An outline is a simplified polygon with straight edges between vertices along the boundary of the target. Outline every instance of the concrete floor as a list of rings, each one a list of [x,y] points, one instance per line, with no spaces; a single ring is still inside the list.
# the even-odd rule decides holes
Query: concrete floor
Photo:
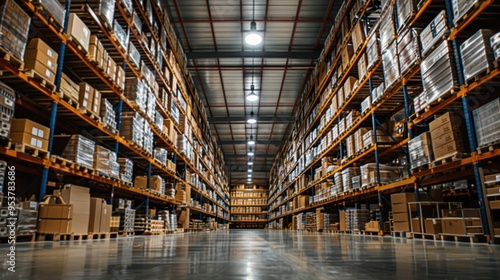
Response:
[[[0,279],[141,279],[145,280],[160,279],[194,279],[198,280],[225,279],[257,280],[264,279],[403,279],[500,279],[500,246],[460,243],[427,241],[384,237],[359,236],[258,230],[232,230],[228,232],[210,232],[114,239],[110,240],[74,242],[40,242],[33,244],[16,244],[16,273],[7,271],[8,264],[3,261]],[[6,256],[9,247],[3,243],[0,247],[0,255]]]

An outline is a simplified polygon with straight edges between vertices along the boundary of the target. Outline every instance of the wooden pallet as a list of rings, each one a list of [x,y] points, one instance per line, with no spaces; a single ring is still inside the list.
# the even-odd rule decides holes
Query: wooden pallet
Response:
[[[458,92],[459,88],[457,87],[453,87],[453,88],[447,91],[442,94],[436,99],[428,104],[427,105],[424,110],[426,112],[432,110],[433,106],[437,105],[443,102],[444,100]]]
[[[490,74],[490,72],[494,69],[489,69],[489,67],[485,69],[484,69],[480,72],[471,77],[470,77],[465,81],[464,86],[467,87],[471,84],[472,84],[479,81],[484,77]]]
[[[79,112],[89,117],[99,123],[101,121],[99,116],[93,112],[92,112],[86,108],[82,106],[83,107],[79,107]]]
[[[31,69],[27,70],[23,70],[24,74],[32,80],[37,82],[42,86],[46,88],[50,91],[53,92],[55,89],[55,85],[51,82],[46,80],[46,78],[35,70]]]
[[[0,46],[0,58],[8,62],[16,68],[20,70],[21,70],[24,68],[24,64],[23,60],[17,58],[13,55],[7,50]]]
[[[36,240],[39,241],[63,241],[82,240],[87,240],[86,235],[77,235],[70,233],[37,233],[37,237]]]
[[[32,234],[16,234],[15,237],[15,242],[34,242],[36,239],[36,234],[34,233],[30,233]],[[0,236],[0,244],[5,243],[9,243],[9,241],[12,242],[10,237],[12,237],[9,235],[4,235]]]
[[[49,159],[50,157],[50,153],[47,151],[45,151],[27,144],[21,143],[15,143],[14,146],[14,150],[18,152],[29,154],[34,157],[39,157],[45,159]]]
[[[435,160],[430,164],[430,168],[435,168],[439,166],[447,164],[463,159],[467,155],[462,153],[456,152],[456,153],[446,156],[443,158],[442,158]]]
[[[412,232],[407,234],[410,234],[413,238],[424,239],[432,240],[436,241],[440,240],[440,238],[438,234],[430,234],[422,233],[421,233]]]
[[[411,65],[402,72],[401,73],[401,77],[405,77],[415,69],[415,67],[419,67],[422,61],[422,59],[418,58],[416,60],[411,63]]]
[[[68,41],[72,42],[76,47],[79,51],[86,55],[88,51],[85,49],[75,37],[69,34],[68,33],[68,38],[67,36]]]
[[[156,232],[146,231],[142,233],[144,234],[142,235],[161,235],[165,233],[163,232]]]
[[[62,23],[58,22],[53,16],[49,10],[45,10],[47,9],[43,6],[39,4],[35,4],[36,12],[37,12],[49,22],[55,29],[59,31],[59,33],[63,32],[63,28]]]
[[[477,243],[485,243],[488,241],[486,236],[484,235],[463,235],[445,234],[441,233],[443,234],[439,234],[441,241],[453,241],[457,243],[460,242],[468,242],[472,244]]]
[[[500,58],[499,58],[493,62],[494,69],[495,68],[500,68]]]
[[[112,238],[111,237],[111,233],[109,232],[95,233],[93,232],[88,234],[88,239],[91,240],[108,239]],[[116,239],[117,233],[114,234],[116,234],[115,237]]]
[[[500,140],[498,140],[496,141],[478,148],[477,151],[478,154],[480,155],[484,153],[491,152],[495,150],[500,149]]]
[[[121,231],[123,232],[119,232],[118,235],[121,236],[135,236],[135,232],[127,232]]]
[[[463,22],[473,15],[473,13],[477,10],[484,0],[480,0],[482,1],[476,1],[463,16],[459,19],[457,21],[454,26],[454,28],[458,28],[462,22]]]
[[[379,232],[377,231],[368,231],[365,230],[361,231],[362,235],[377,236],[379,235]]]
[[[77,99],[76,99],[68,93],[62,90],[60,92],[56,92],[57,96],[61,99],[67,102],[68,104],[77,109],[79,109],[79,103]]]

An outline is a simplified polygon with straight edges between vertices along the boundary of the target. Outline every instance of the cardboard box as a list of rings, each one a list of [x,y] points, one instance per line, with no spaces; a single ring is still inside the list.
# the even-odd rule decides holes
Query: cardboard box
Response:
[[[112,209],[112,205],[108,205],[104,203],[102,206],[101,213],[101,217],[100,232],[110,232],[111,221]]]
[[[77,41],[82,48],[85,53],[87,53],[89,48],[90,40],[91,33],[90,30],[84,23],[75,13],[71,13],[69,17],[68,25],[68,29],[67,33],[69,38],[71,38],[72,37],[74,41]]]
[[[79,104],[87,109],[87,110],[92,111],[93,104],[94,88],[89,85],[88,83],[82,82],[78,85],[80,86],[79,99]]]
[[[500,200],[495,200],[497,201],[492,201],[488,202],[490,203],[490,209],[493,210],[500,209]]]
[[[103,62],[102,63],[103,53],[103,48],[102,43],[101,43],[96,35],[91,35],[89,45],[88,57],[89,59],[97,64],[99,68],[102,68]]]
[[[12,121],[11,128],[11,132],[23,132],[39,137],[39,138],[48,140],[50,132],[50,129],[47,127],[28,119],[13,119]]]
[[[25,70],[34,70],[44,78],[44,79],[52,84],[54,84],[55,78],[55,73],[50,69],[46,66],[40,62],[36,60],[32,60],[30,61],[26,61],[24,67]]]
[[[48,150],[48,140],[40,138],[41,137],[33,136],[32,134],[26,133],[13,132],[9,135],[13,143],[21,143],[30,146],[30,147],[46,151]]]
[[[410,226],[409,222],[405,221],[407,222],[395,222],[393,223],[393,227],[394,231],[399,232],[410,232]]]
[[[72,233],[72,220],[49,219],[48,219],[38,219],[37,228],[37,232],[42,233]]]
[[[57,60],[49,56],[45,53],[41,51],[34,49],[30,49],[25,52],[24,60],[25,64],[25,69],[35,69],[36,66],[35,63],[38,62],[42,64],[54,74],[56,74],[55,73],[57,69]],[[54,75],[49,75],[52,76]]]
[[[500,173],[494,173],[496,174],[485,175],[484,180],[486,184],[492,184],[496,182],[500,182]]]
[[[415,194],[413,193],[397,193],[391,195],[391,202],[392,204],[401,203],[415,202]]]
[[[437,234],[442,233],[442,226],[441,219],[427,219],[424,221],[425,233],[430,234]]]
[[[393,221],[394,221],[397,222],[395,221],[401,222],[399,221],[404,221],[408,222],[409,220],[409,216],[407,212],[403,212],[405,213],[393,213]]]
[[[438,147],[446,144],[453,141],[461,141],[463,138],[461,131],[456,130],[448,132],[447,132],[439,136],[435,136],[437,135],[431,131],[432,145],[434,147]]]
[[[58,53],[45,43],[42,39],[38,38],[32,38],[29,42],[26,47],[26,51],[31,51],[35,50],[40,53],[44,54],[50,58],[51,58],[54,63],[57,63],[58,57]]]
[[[459,132],[461,130],[460,129],[457,123],[452,122],[448,122],[430,131],[431,137],[433,139],[437,138],[438,137],[447,133]]]
[[[98,90],[94,90],[92,106],[92,112],[93,112],[98,115],[99,115],[100,111],[100,109],[102,98],[101,94]]]
[[[68,204],[44,204],[40,203],[38,209],[38,218],[45,219],[72,219],[73,215],[73,209],[72,205]]]
[[[25,210],[38,210],[38,202],[34,201],[24,201],[22,202],[21,203],[21,208]]]
[[[496,236],[500,236],[500,228],[494,228],[494,235]]]
[[[429,129],[432,133],[432,131],[437,129],[437,128],[446,124],[453,123],[455,124],[455,126],[458,124],[456,116],[451,113],[452,112],[448,112],[437,118],[433,121],[429,123]]]
[[[413,218],[412,221],[412,232],[417,233],[423,233],[423,229],[421,227],[421,219],[419,218]]]
[[[500,187],[495,187],[493,188],[486,188],[487,195],[500,194]]]
[[[465,218],[464,221],[467,228],[466,227],[467,234],[479,234],[483,233],[481,218]]]
[[[133,187],[135,188],[142,189],[147,189],[147,177],[145,176],[136,176],[134,179],[134,183]]]
[[[447,156],[452,155],[458,152],[462,152],[465,150],[464,145],[462,141],[452,141],[438,147],[433,147],[434,157],[437,161],[438,160]]]
[[[465,220],[461,218],[444,218],[446,219],[442,219],[442,227],[443,233],[452,234],[464,235],[466,234],[465,229]]]
[[[113,80],[115,76],[116,67],[116,64],[114,60],[110,57],[108,57],[108,60],[106,72]]]
[[[339,211],[339,227],[341,231],[345,231],[347,230],[346,221],[346,212],[344,211]]]
[[[90,210],[90,198],[89,189],[84,187],[74,186],[66,186],[61,192],[61,196],[67,204],[73,204],[73,232],[76,234],[83,234],[88,233]]]
[[[90,201],[90,208],[89,223],[88,232],[91,233],[98,233],[100,232],[100,228],[102,211],[102,199],[100,198],[91,198]]]

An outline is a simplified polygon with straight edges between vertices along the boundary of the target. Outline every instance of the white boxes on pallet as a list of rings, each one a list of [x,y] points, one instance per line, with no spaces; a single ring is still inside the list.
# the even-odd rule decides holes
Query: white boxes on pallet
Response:
[[[500,32],[498,32],[490,38],[490,44],[493,51],[494,57],[495,61],[496,60],[500,59]]]
[[[398,31],[401,32],[413,18],[417,11],[417,2],[419,1],[413,0],[397,0],[396,4],[397,6]]]
[[[456,25],[462,20],[464,16],[468,14],[468,12],[474,10],[479,3],[484,2],[481,0],[452,0],[453,13],[454,23]]]
[[[422,61],[420,69],[421,68],[423,87],[427,95],[427,103],[431,103],[443,95],[449,92],[458,85],[456,73],[456,68],[454,63],[455,59],[452,50],[451,43],[448,41],[443,41],[439,46]]]
[[[481,29],[472,36],[460,45],[460,49],[464,68],[464,77],[466,81],[480,74],[484,71],[493,69],[493,54],[489,44],[488,45],[489,38],[495,33],[491,30],[485,29]]]
[[[378,33],[374,32],[371,36],[367,44],[366,50],[367,62],[367,70],[370,71],[375,65],[375,64],[379,62],[381,58],[380,49],[380,43],[378,39]]]
[[[400,73],[403,75],[407,73],[414,66],[419,62],[420,58],[420,50],[418,37],[419,29],[412,28],[407,30],[397,39],[398,55],[399,53],[398,60],[399,58]]]
[[[444,39],[444,35],[449,32],[447,25],[446,17],[445,15],[445,11],[443,10],[423,29],[420,35],[420,39],[422,48],[422,57],[425,57],[430,50],[432,50],[433,46],[437,44]]]
[[[481,147],[487,146],[497,142],[500,140],[500,97],[478,108],[473,111],[473,115],[475,124],[478,146]]]
[[[69,141],[62,154],[63,158],[70,160],[83,166],[89,168],[93,168],[94,156],[95,142],[81,135],[72,135]]]
[[[394,20],[393,5],[388,3],[382,11],[380,17],[380,26],[379,28],[381,48],[383,52],[391,43],[395,37],[396,33],[395,32]]]
[[[410,154],[410,158],[412,166],[412,168],[416,168],[431,163],[433,159],[432,150],[432,144],[431,137],[429,132],[425,132],[410,140],[408,144]]]
[[[389,46],[383,54],[382,58],[384,73],[384,82],[386,88],[390,88],[400,78],[399,65],[399,61],[396,41]]]

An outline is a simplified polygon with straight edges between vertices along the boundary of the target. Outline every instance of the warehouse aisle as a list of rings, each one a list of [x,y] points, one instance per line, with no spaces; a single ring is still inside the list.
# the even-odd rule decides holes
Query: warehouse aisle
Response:
[[[51,242],[17,245],[16,273],[7,272],[5,266],[0,275],[0,279],[195,279],[239,279],[246,280],[269,279],[478,279],[500,279],[500,246],[475,245],[446,243],[426,241],[363,236],[337,236],[312,233],[253,230],[234,230],[227,232],[207,232],[182,235],[172,235],[126,238],[116,240],[94,241],[80,243],[62,242]],[[0,249],[6,252],[8,247],[3,244]]]

